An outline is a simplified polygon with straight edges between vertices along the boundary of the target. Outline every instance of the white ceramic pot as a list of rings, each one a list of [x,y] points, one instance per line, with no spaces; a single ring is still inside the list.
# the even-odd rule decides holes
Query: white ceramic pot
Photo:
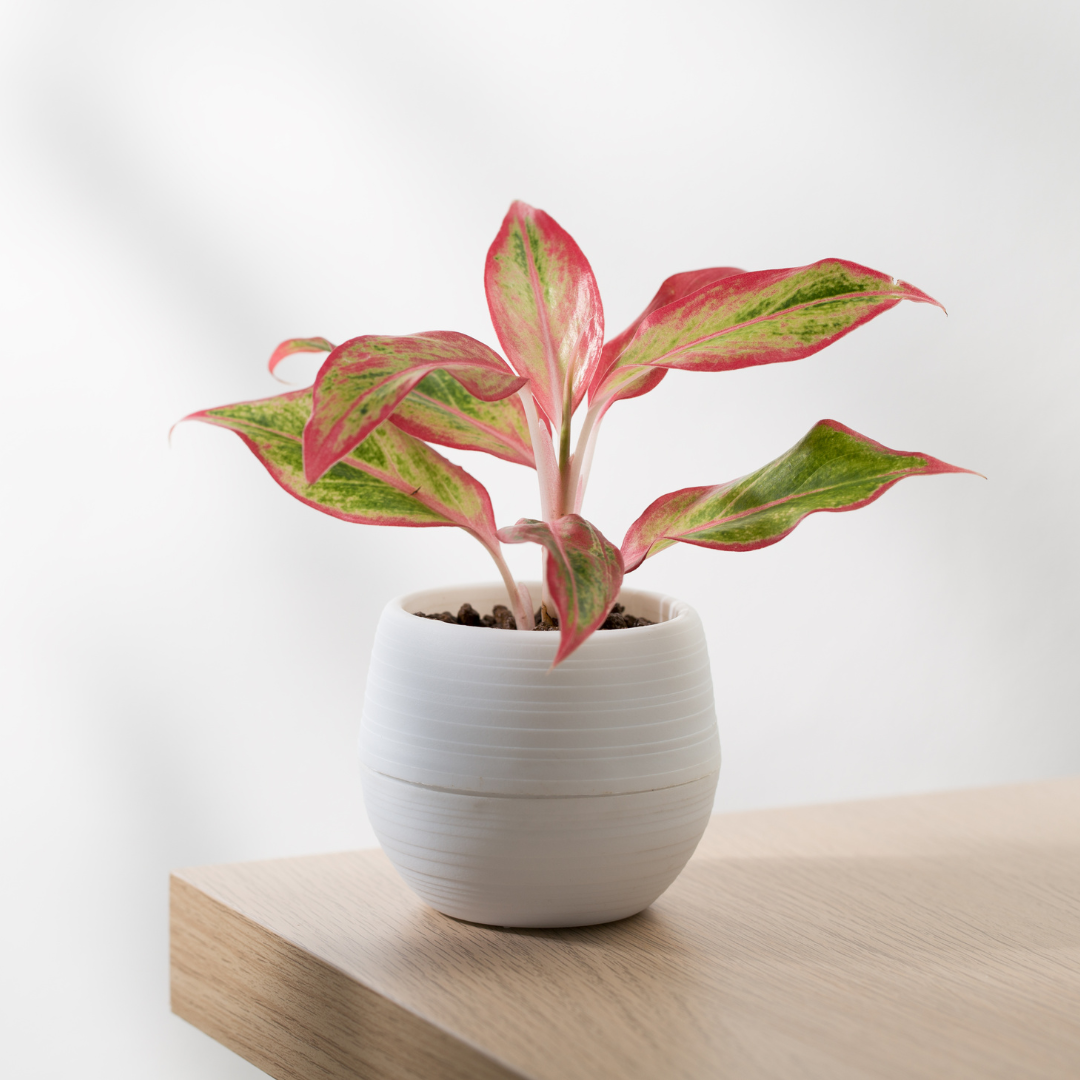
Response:
[[[689,605],[659,594],[625,588],[620,598],[628,613],[655,620],[652,626],[597,632],[557,668],[551,670],[559,634],[482,629],[417,618],[412,612],[454,611],[467,600],[483,613],[507,599],[504,587],[490,583],[419,592],[393,600],[385,608],[378,624],[363,710],[360,745],[366,811],[383,848],[408,885],[431,906],[458,919],[503,926],[548,927],[596,924],[636,914],[651,903],[675,880],[697,845],[711,812],[720,759],[709,662],[701,621]]]

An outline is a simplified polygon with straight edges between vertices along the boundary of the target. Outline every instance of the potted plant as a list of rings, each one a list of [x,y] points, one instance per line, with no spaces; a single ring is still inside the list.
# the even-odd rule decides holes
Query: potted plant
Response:
[[[514,926],[584,925],[625,917],[645,908],[673,881],[693,851],[710,815],[720,762],[708,658],[700,621],[689,604],[624,586],[624,576],[673,543],[744,552],[779,542],[808,514],[865,507],[905,476],[965,471],[924,454],[894,451],[832,420],[820,421],[793,447],[747,477],[663,494],[644,509],[617,546],[581,513],[602,418],[615,403],[653,391],[670,369],[715,372],[808,357],[903,300],[937,304],[919,289],[866,267],[834,258],[797,268],[748,272],[725,266],[673,275],[629,328],[605,342],[601,300],[591,267],[573,239],[547,214],[515,201],[487,255],[484,286],[504,357],[467,335],[443,330],[403,336],[363,335],[336,346],[322,337],[287,340],[271,356],[270,371],[292,352],[327,352],[313,387],[194,413],[190,418],[234,430],[285,491],[318,510],[356,524],[463,528],[487,549],[499,571],[501,583],[431,590],[390,601],[379,620],[359,737],[366,806],[383,848],[413,889],[438,910],[473,921]],[[431,446],[480,450],[536,471],[540,515],[499,529],[484,485]],[[500,546],[527,542],[545,549],[540,583],[514,581]]]

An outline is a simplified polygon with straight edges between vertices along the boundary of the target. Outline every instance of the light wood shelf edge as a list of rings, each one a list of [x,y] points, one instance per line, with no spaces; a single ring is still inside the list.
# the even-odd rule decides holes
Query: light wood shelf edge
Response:
[[[170,954],[172,1011],[277,1080],[357,1080],[522,1080],[522,1075],[505,1067],[456,1038],[235,911],[174,874],[170,878]]]
[[[447,920],[411,895],[381,851],[366,851],[194,868],[174,873],[171,888],[174,1012],[279,1080],[421,1080],[789,1080],[1076,1080],[1080,1075],[1080,777],[1008,787],[716,816],[682,877],[648,911],[619,923],[581,929],[510,931]]]

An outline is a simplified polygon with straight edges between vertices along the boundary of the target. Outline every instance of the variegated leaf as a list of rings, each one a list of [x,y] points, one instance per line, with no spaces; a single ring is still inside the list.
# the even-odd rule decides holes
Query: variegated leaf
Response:
[[[334,347],[328,340],[322,337],[305,338],[289,339],[281,343],[274,351],[268,363],[268,369],[271,375],[275,375],[276,369],[283,359],[297,353],[331,352]]]
[[[571,413],[582,399],[600,357],[603,335],[603,312],[599,292],[591,267],[573,239],[547,214],[519,201],[513,203],[486,258],[485,287],[493,324],[513,369],[530,379],[532,393],[538,407],[557,432],[561,429],[567,407]]]
[[[745,272],[737,268],[729,267],[715,267],[701,270],[679,273],[665,279],[647,307],[625,330],[604,344],[601,358],[590,385],[590,397],[595,400],[597,391],[605,376],[645,319],[655,311],[717,281]],[[665,376],[667,368],[658,368],[639,372],[636,377],[622,384],[620,389],[608,402],[640,396],[654,389]]]
[[[737,274],[708,285],[651,313],[642,322],[598,385],[592,399],[596,401],[619,395],[640,377],[642,367],[716,371],[795,360],[815,353],[905,299],[940,305],[921,290],[868,268],[843,260],[827,259],[805,267]]]
[[[281,487],[299,500],[339,519],[364,524],[424,527],[456,525],[467,530],[493,551],[497,546],[494,521],[489,495],[478,481],[419,440],[392,425],[383,425],[312,485],[304,479],[301,439],[313,402],[310,388],[263,399],[210,409],[185,417],[236,431]]]
[[[569,514],[550,523],[522,518],[516,525],[500,529],[497,537],[505,543],[534,542],[547,549],[546,582],[560,619],[560,643],[554,664],[558,664],[580,646],[603,622],[617,598],[623,577],[623,564],[619,549],[604,537],[596,527],[577,514]]]
[[[971,472],[924,454],[892,450],[836,422],[822,419],[794,447],[764,467],[740,479],[716,486],[687,488],[664,495],[652,503],[628,531],[621,549],[627,572],[637,568],[646,558],[677,541],[715,549],[748,551],[774,544],[789,534],[807,515],[821,511],[850,511],[870,504],[900,480],[908,476]]]
[[[350,452],[395,411],[402,400],[426,376],[437,369],[448,372],[472,394],[484,400],[496,400],[514,393],[528,380],[514,373],[502,358],[484,344],[462,333],[438,331],[400,337],[367,335],[353,339],[334,349],[321,368],[315,382],[313,411],[303,433],[304,472],[308,483],[314,483],[323,473]]]
[[[526,415],[517,394],[494,401],[485,401],[472,395],[451,374],[436,370],[425,377],[400,403],[391,418],[391,422],[415,437],[458,449],[485,451],[505,460],[536,468]]]

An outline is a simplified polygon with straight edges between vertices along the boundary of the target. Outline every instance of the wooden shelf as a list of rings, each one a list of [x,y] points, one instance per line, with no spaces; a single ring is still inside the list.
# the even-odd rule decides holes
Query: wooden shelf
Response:
[[[714,817],[699,851],[673,887],[649,911],[617,924],[573,930],[502,930],[450,920],[411,896],[381,852],[370,851],[191,869],[173,874],[171,885],[172,1010],[279,1080],[352,1077],[571,1080],[710,1078],[934,1078],[1080,1078],[1080,778],[994,789]]]

